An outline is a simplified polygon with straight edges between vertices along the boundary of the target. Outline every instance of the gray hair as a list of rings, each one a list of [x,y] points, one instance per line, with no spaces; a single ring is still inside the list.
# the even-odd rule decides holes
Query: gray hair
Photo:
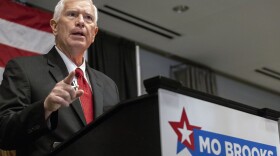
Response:
[[[56,6],[54,11],[53,18],[55,21],[58,21],[61,16],[62,10],[64,9],[64,5],[66,0],[59,0],[59,1]],[[94,21],[94,23],[97,24],[98,16],[98,12],[96,11],[98,11],[95,5],[94,5],[92,0],[86,0],[89,1],[91,3],[94,9],[94,18],[95,16]]]

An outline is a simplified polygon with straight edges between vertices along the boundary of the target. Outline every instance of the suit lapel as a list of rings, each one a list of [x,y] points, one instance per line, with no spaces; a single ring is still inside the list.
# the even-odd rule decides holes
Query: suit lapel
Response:
[[[68,74],[67,68],[62,59],[56,50],[54,46],[48,54],[47,53],[48,64],[50,67],[50,74],[52,75],[56,82],[58,82],[64,79]]]
[[[90,81],[92,88],[93,95],[94,101],[95,117],[95,118],[99,116],[103,113],[103,104],[104,106],[103,99],[103,83],[98,77],[94,71],[95,70],[90,70],[90,68],[88,64],[87,63],[86,68],[87,72],[89,76]]]
[[[50,67],[50,69],[49,71],[52,76],[55,80],[57,82],[61,81],[62,80],[69,74],[66,66],[63,60],[56,50],[54,46],[49,53],[47,55],[48,63]],[[80,119],[83,124],[86,125],[86,123],[82,108],[79,99],[77,99],[70,105],[71,109],[73,109],[76,114]]]
[[[76,100],[72,103],[70,107],[72,107],[77,114],[80,119],[83,123],[83,125],[87,125],[84,115],[83,111],[81,106],[80,99],[78,99]]]

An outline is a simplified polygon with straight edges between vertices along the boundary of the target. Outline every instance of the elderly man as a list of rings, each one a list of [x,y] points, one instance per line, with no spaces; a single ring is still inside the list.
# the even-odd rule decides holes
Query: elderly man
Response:
[[[50,23],[55,39],[56,45],[46,55],[22,58],[18,58],[10,61],[6,66],[2,83],[0,87],[0,148],[9,150],[15,149],[18,156],[40,156],[47,155],[59,142],[63,142],[83,127],[92,122],[107,109],[111,107],[119,102],[118,90],[114,82],[109,78],[103,74],[89,67],[84,58],[84,53],[93,41],[98,31],[97,22],[97,10],[91,0],[60,0],[55,9],[53,18]]]

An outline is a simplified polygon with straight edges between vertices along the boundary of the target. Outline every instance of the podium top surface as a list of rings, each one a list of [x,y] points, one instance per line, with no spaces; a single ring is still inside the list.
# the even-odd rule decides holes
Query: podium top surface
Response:
[[[269,119],[273,120],[278,121],[280,117],[280,112],[268,108],[264,108],[260,109],[240,103],[209,94],[205,93],[199,91],[184,87],[180,82],[164,77],[160,76],[158,76],[145,80],[144,81],[144,85],[148,94],[153,94],[157,93],[158,89],[160,88],[169,90],[177,93],[186,95],[197,98],[202,100],[211,102],[220,105],[238,110],[255,115],[263,117]]]

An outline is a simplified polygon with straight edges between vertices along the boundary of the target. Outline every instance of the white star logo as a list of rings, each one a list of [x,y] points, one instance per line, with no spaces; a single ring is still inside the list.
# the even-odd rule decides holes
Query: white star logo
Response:
[[[194,132],[189,130],[188,130],[185,122],[183,128],[179,128],[179,132],[180,131],[182,135],[182,139],[181,142],[184,142],[186,139],[188,143],[191,144],[190,135]]]

